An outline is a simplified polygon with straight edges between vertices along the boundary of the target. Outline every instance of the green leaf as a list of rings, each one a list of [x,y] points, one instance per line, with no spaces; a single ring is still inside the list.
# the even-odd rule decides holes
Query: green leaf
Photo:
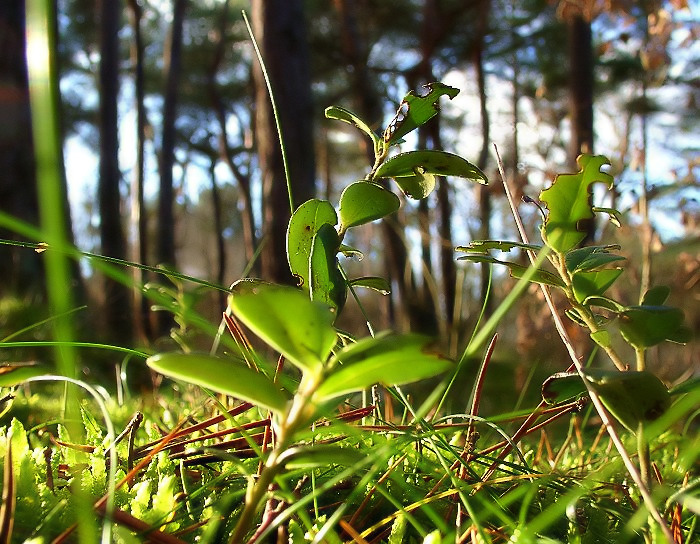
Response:
[[[605,349],[611,346],[612,342],[610,334],[606,329],[600,329],[590,334],[591,339],[598,345]]]
[[[339,248],[339,253],[342,253],[345,257],[350,258],[356,258],[359,262],[364,258],[364,254],[359,250],[353,247],[343,244],[341,244]]]
[[[163,375],[189,383],[205,387],[214,391],[253,403],[264,408],[280,413],[286,409],[288,396],[264,374],[252,370],[240,362],[219,358],[204,354],[188,353],[163,353],[149,357],[146,362],[149,367]]]
[[[336,342],[336,334],[332,325],[335,315],[331,308],[319,302],[310,300],[305,293],[292,287],[273,285],[251,285],[237,282],[229,299],[229,306],[238,319],[269,345],[286,357],[290,362],[305,371],[319,372]]]
[[[459,93],[458,89],[436,82],[424,85],[428,92],[422,95],[416,95],[414,91],[410,91],[404,98],[400,105],[396,114],[384,132],[383,138],[387,145],[393,145],[405,135],[428,121],[439,112],[439,98],[445,95],[452,99]]]
[[[541,246],[510,241],[482,240],[473,241],[465,246],[459,246],[455,248],[456,251],[482,253],[486,253],[493,250],[496,251],[509,252],[515,248],[527,250],[531,250],[537,252],[541,249]]]
[[[593,369],[587,369],[584,374],[603,404],[617,420],[629,430],[636,432],[640,423],[647,423],[654,420],[664,413],[670,406],[671,400],[668,389],[653,373],[645,371],[630,371],[624,372]]]
[[[10,387],[15,386],[31,378],[50,373],[48,368],[36,362],[33,361],[29,362],[6,362],[0,363],[0,387]]]
[[[609,253],[608,249],[620,249],[620,246],[614,246],[608,245],[606,246],[589,246],[572,250],[567,253],[565,257],[565,262],[567,270],[571,273],[579,271],[587,271],[600,269],[611,263],[626,260],[623,256]]]
[[[555,404],[571,400],[584,394],[587,394],[587,390],[576,370],[571,372],[562,372],[554,374],[548,377],[543,383],[541,391],[543,400],[548,404]]]
[[[313,240],[316,234],[322,225],[337,225],[337,215],[331,203],[325,200],[311,199],[303,204],[295,211],[290,220],[287,232],[287,257],[291,272],[298,280],[305,290],[309,291],[309,270]]]
[[[594,306],[606,309],[614,313],[618,314],[626,308],[615,300],[602,296],[591,296],[584,300],[583,303],[589,306]]]
[[[618,228],[621,227],[622,221],[622,214],[617,210],[612,208],[593,206],[592,209],[594,213],[602,213],[607,214],[611,223]]]
[[[338,120],[345,122],[354,126],[366,134],[372,139],[376,151],[380,138],[361,118],[349,110],[336,106],[326,107],[325,114],[326,118]]]
[[[329,365],[333,370],[315,393],[315,397],[319,402],[365,389],[376,383],[381,383],[387,386],[404,384],[435,376],[453,367],[453,362],[429,351],[427,347],[430,340],[420,335],[399,335],[388,333],[372,338],[365,338],[340,350],[331,360]]]
[[[435,187],[435,180],[433,175],[462,177],[479,183],[487,184],[487,177],[474,165],[457,155],[437,150],[421,150],[398,154],[381,164],[375,173],[374,178],[394,178],[404,193],[415,199],[422,199],[429,195]]]
[[[692,335],[689,329],[683,326],[684,316],[683,312],[679,309],[667,306],[652,306],[643,305],[627,307],[619,313],[620,321],[620,331],[627,342],[636,348],[641,349],[653,346],[667,340],[678,343],[686,343],[690,340]]]
[[[584,375],[604,405],[617,420],[630,430],[636,432],[639,423],[654,421],[670,407],[670,395],[665,385],[653,374],[646,371],[642,372],[593,369],[584,369]],[[587,393],[587,389],[577,372],[561,372],[553,375],[546,379],[542,387],[543,400],[549,404],[567,401]]]
[[[610,164],[606,157],[583,154],[576,159],[581,169],[577,174],[561,174],[557,176],[552,186],[540,193],[540,200],[546,204],[549,211],[544,223],[542,230],[543,239],[551,248],[560,253],[565,253],[579,244],[585,237],[585,233],[579,229],[579,222],[595,217],[590,200],[592,184],[598,182],[604,183],[611,189],[615,181],[610,175],[599,170],[603,165]]]
[[[391,293],[391,287],[389,283],[384,277],[362,277],[353,279],[349,281],[349,284],[354,287],[362,287],[371,289],[377,291],[383,295],[387,295]]]
[[[667,286],[659,285],[661,286],[655,286],[649,289],[644,295],[642,301],[642,306],[662,306],[667,300],[671,293],[671,289]]]
[[[482,262],[501,265],[507,267],[514,278],[522,278],[527,271],[528,267],[518,263],[507,261],[502,261],[489,255],[477,254],[471,254],[457,258],[457,260],[466,260],[474,262]],[[543,269],[537,269],[530,280],[535,283],[540,283],[560,288],[564,288],[565,284],[560,277],[553,273]]]
[[[341,311],[346,299],[347,289],[344,278],[338,267],[337,255],[340,243],[340,239],[334,227],[329,224],[322,224],[313,238],[308,272],[309,282],[309,290],[312,300],[328,304],[337,312]]]
[[[341,195],[339,203],[340,229],[341,235],[349,228],[377,220],[397,211],[400,206],[400,201],[396,194],[373,182],[359,181],[348,185]]]
[[[622,273],[623,269],[602,269],[604,270],[582,271],[575,272],[572,277],[572,285],[575,297],[578,302],[582,303],[588,298],[594,296],[601,296],[617,279]]]

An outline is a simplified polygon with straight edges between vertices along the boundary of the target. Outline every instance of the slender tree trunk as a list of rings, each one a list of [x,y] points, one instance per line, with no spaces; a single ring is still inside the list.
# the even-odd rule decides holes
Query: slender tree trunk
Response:
[[[118,33],[120,26],[120,5],[110,0],[102,0],[100,4],[101,57],[99,73],[100,93],[99,125],[100,131],[100,151],[98,197],[100,213],[100,228],[101,250],[105,255],[121,259],[126,259],[126,243],[121,220],[121,199],[120,188],[121,174],[118,162],[118,121],[117,108],[119,88],[119,48]],[[115,341],[126,342],[131,341],[131,297],[128,286],[123,285],[109,278],[105,278],[104,292],[105,296],[103,313],[109,336]]]
[[[0,3],[0,120],[0,208],[3,212],[34,225],[38,224],[38,207],[30,114],[25,46],[25,2],[21,0],[6,0]],[[0,246],[0,297],[12,294],[36,294],[40,300],[44,292],[44,271],[41,256],[30,249],[8,246]],[[0,231],[0,237],[15,240],[22,238],[3,227]]]
[[[228,143],[228,138],[226,126],[226,113],[224,103],[219,92],[216,77],[223,59],[227,43],[225,36],[228,19],[229,6],[230,2],[226,0],[223,6],[219,24],[214,58],[209,73],[209,93],[219,127],[219,153],[222,159],[228,166],[238,185],[239,190],[245,253],[248,262],[252,259],[257,245],[250,188],[250,176],[242,173],[233,160],[233,154]]]
[[[164,94],[162,140],[160,158],[160,183],[158,221],[157,257],[160,264],[173,267],[176,263],[175,246],[175,228],[174,209],[173,170],[175,159],[175,144],[176,137],[175,124],[178,94],[177,90],[181,69],[182,37],[185,12],[187,0],[174,0],[172,25],[165,51],[165,57],[164,68],[166,80],[166,86]]]
[[[222,207],[221,198],[215,172],[216,162],[215,156],[211,162],[209,171],[211,184],[212,196],[212,205],[216,245],[217,262],[216,271],[216,282],[220,285],[225,285],[226,277],[225,278],[226,266],[226,247],[223,232]],[[226,301],[226,294],[219,290],[219,306],[225,309]]]
[[[580,153],[593,153],[593,98],[594,76],[594,63],[591,24],[581,15],[572,15],[567,25],[570,78],[569,83],[570,95],[571,133],[569,155],[570,166],[576,170],[576,158]],[[595,221],[591,218],[582,227],[586,232],[586,237],[582,243],[584,245],[594,240],[596,228]]]
[[[272,107],[262,72],[256,69],[254,74],[256,105],[255,125],[256,144],[262,177],[264,245],[261,252],[262,276],[269,280],[289,283],[293,281],[286,259],[286,231],[292,207],[296,208],[315,194],[315,171],[312,126],[313,115],[311,94],[309,60],[304,23],[303,1],[299,0],[252,0],[251,11],[254,30],[271,83],[287,154],[292,196],[288,194],[285,172]]]
[[[131,227],[130,231],[131,251],[131,259],[136,262],[147,265],[148,257],[147,216],[145,212],[143,183],[144,177],[146,130],[147,116],[145,108],[145,90],[143,44],[141,28],[142,9],[137,0],[128,0],[130,22],[133,34],[130,50],[131,63],[134,71],[134,77],[136,116],[136,154],[131,191]],[[134,288],[133,292],[134,316],[134,324],[137,336],[145,338],[150,337],[149,322],[149,304],[139,288]],[[134,278],[137,287],[143,284],[147,281],[143,270],[134,268]]]

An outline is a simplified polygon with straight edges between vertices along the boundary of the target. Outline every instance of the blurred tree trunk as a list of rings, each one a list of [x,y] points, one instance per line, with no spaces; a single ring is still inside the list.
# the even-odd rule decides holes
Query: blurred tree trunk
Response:
[[[38,207],[32,139],[25,47],[25,2],[21,0],[3,0],[0,4],[0,120],[0,211],[34,225],[38,225]],[[0,296],[32,294],[42,295],[44,289],[44,273],[41,256],[30,249],[8,246],[0,246]],[[0,231],[0,238],[15,240],[23,238],[2,227]]]
[[[99,80],[100,101],[99,114],[100,148],[98,196],[100,215],[100,230],[101,250],[104,255],[121,259],[126,259],[126,245],[121,218],[121,200],[120,188],[121,174],[118,162],[118,122],[117,107],[119,88],[119,43],[118,36],[121,8],[119,3],[108,0],[102,0],[100,4],[100,57]],[[114,341],[127,342],[131,339],[131,297],[129,288],[109,278],[105,278],[104,290],[105,304],[103,313],[109,337]]]
[[[178,85],[181,73],[182,39],[185,10],[187,4],[186,0],[174,0],[172,24],[164,52],[164,70],[166,81],[164,96],[162,130],[162,138],[160,154],[160,185],[158,215],[157,259],[161,265],[172,266],[176,265],[175,246],[175,234],[173,172],[175,157],[175,152],[176,131],[175,126],[178,92]]]
[[[582,153],[593,153],[593,118],[594,64],[591,23],[580,14],[572,14],[567,21],[568,48],[570,73],[569,86],[571,126],[571,133],[569,153],[569,164],[573,171],[579,170],[576,164],[576,157]],[[583,227],[586,232],[586,238],[582,242],[582,246],[594,241],[596,228],[595,219],[585,221]]]
[[[312,121],[313,117],[309,60],[305,30],[303,2],[299,0],[252,0],[251,7],[253,29],[267,70],[275,100],[287,155],[294,208],[315,195],[315,172]],[[254,75],[256,107],[255,118],[255,133],[257,152],[262,175],[263,209],[263,247],[261,253],[262,276],[269,280],[288,283],[293,281],[286,259],[286,230],[291,213],[283,162],[271,102],[261,70],[255,69]]]
[[[216,267],[216,282],[221,286],[225,285],[226,255],[226,248],[223,231],[222,206],[221,197],[217,183],[215,170],[217,159],[214,155],[211,159],[209,171],[212,195],[212,205],[216,243],[217,266]],[[226,305],[226,295],[223,291],[218,291],[219,301],[219,306],[223,309]]]
[[[223,5],[216,37],[214,57],[209,73],[209,94],[219,127],[219,151],[220,157],[229,168],[237,183],[240,197],[242,226],[246,261],[250,262],[253,258],[255,250],[257,244],[250,187],[250,176],[241,172],[233,160],[233,153],[229,145],[226,124],[226,109],[218,88],[216,77],[223,61],[227,45],[226,34],[230,1],[226,0]]]
[[[176,263],[173,171],[175,159],[176,130],[175,126],[180,75],[181,69],[183,23],[187,4],[186,0],[174,0],[172,24],[164,50],[164,71],[166,80],[163,101],[162,137],[159,163],[160,181],[158,204],[158,220],[156,250],[158,263],[167,267],[175,267]],[[167,314],[162,313],[157,317],[155,325],[159,334],[166,334],[172,325],[172,320]]]
[[[144,175],[146,132],[147,117],[144,100],[145,96],[145,85],[143,47],[143,39],[141,29],[142,9],[137,0],[128,0],[128,12],[133,34],[130,49],[130,59],[134,74],[136,118],[136,158],[131,189],[131,260],[146,265],[148,260],[147,233],[147,217],[144,205]],[[133,302],[134,327],[138,336],[147,339],[150,335],[149,319],[149,304],[139,288],[132,289],[134,295]],[[143,285],[146,280],[144,271],[134,267],[134,279],[137,285]]]
[[[483,171],[487,168],[490,140],[490,120],[487,106],[486,81],[484,67],[484,40],[486,33],[490,4],[488,0],[479,1],[475,38],[472,50],[472,63],[476,74],[480,108],[480,116],[482,139],[482,144],[476,165]],[[479,205],[480,223],[478,235],[481,240],[489,240],[491,236],[490,222],[492,213],[491,188],[485,185],[480,185],[476,187],[479,197]],[[490,274],[490,265],[482,263],[480,273],[480,300],[484,305],[484,309],[487,316],[491,314],[493,304],[491,297],[487,298]]]

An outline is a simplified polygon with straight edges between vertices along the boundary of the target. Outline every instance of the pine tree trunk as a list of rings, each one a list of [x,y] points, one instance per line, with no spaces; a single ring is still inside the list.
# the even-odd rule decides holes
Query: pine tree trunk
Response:
[[[252,0],[251,12],[254,31],[269,77],[276,105],[287,155],[292,194],[290,199],[272,106],[262,72],[258,67],[254,71],[255,95],[256,100],[255,127],[256,146],[262,177],[263,209],[263,247],[260,255],[262,275],[267,280],[289,283],[293,281],[286,259],[286,231],[292,207],[296,208],[315,195],[315,171],[312,127],[313,117],[309,62],[304,23],[303,1],[299,0]]]

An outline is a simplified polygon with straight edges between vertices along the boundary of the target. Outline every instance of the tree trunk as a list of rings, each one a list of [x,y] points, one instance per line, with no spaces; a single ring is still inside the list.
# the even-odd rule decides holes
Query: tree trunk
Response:
[[[175,248],[175,228],[174,209],[173,170],[175,159],[175,146],[176,134],[175,125],[178,94],[177,90],[181,69],[182,36],[185,10],[187,4],[186,0],[174,0],[173,19],[168,41],[165,51],[164,68],[166,80],[166,86],[164,94],[161,150],[160,157],[160,185],[158,215],[157,257],[160,264],[173,267],[176,263]]]
[[[34,225],[38,223],[38,207],[31,125],[25,47],[25,2],[21,0],[4,0],[0,5],[0,120],[0,211]],[[3,280],[0,286],[0,297],[15,294],[22,295],[31,293],[40,294],[44,292],[44,273],[41,256],[29,249],[2,245],[0,249],[0,276]],[[22,239],[15,233],[2,227],[0,231],[0,238],[15,240]]]
[[[119,88],[119,46],[118,35],[121,9],[118,3],[110,0],[102,0],[100,7],[100,48],[101,56],[99,74],[100,101],[99,114],[100,148],[98,196],[100,215],[100,230],[101,250],[104,255],[121,259],[126,259],[126,244],[121,219],[121,201],[120,188],[121,174],[118,162],[118,122],[117,107]],[[129,288],[109,278],[105,278],[104,290],[105,304],[103,313],[109,337],[117,342],[129,342],[131,338],[131,314],[129,310],[131,304]]]
[[[256,105],[255,120],[256,147],[262,176],[263,210],[263,247],[261,253],[261,266],[263,278],[274,281],[289,283],[293,281],[286,259],[286,232],[291,210],[314,196],[315,172],[312,126],[313,116],[308,53],[305,32],[303,2],[299,0],[252,0],[251,11],[254,31],[271,84],[289,164],[289,175],[292,195],[288,194],[284,168],[272,106],[262,72],[255,69],[254,76]]]
[[[577,171],[576,158],[580,153],[593,153],[593,105],[594,65],[591,23],[581,15],[577,14],[568,19],[567,26],[570,78],[569,82],[570,98],[571,132],[569,155],[570,167]],[[586,232],[586,237],[582,243],[584,245],[592,241],[595,237],[595,220],[586,220],[582,227]]]
[[[146,130],[147,116],[145,108],[145,90],[143,44],[141,28],[142,9],[137,0],[128,0],[129,16],[133,34],[133,39],[131,43],[130,54],[134,75],[136,118],[136,158],[131,189],[131,230],[130,234],[131,242],[131,260],[146,265],[148,260],[147,233],[147,217],[144,205],[144,191],[143,187],[144,177]],[[134,325],[137,335],[142,338],[148,338],[150,334],[148,317],[149,313],[149,304],[139,288],[134,288],[133,292],[134,316]],[[147,281],[143,270],[134,268],[134,279],[137,286],[142,285]]]

